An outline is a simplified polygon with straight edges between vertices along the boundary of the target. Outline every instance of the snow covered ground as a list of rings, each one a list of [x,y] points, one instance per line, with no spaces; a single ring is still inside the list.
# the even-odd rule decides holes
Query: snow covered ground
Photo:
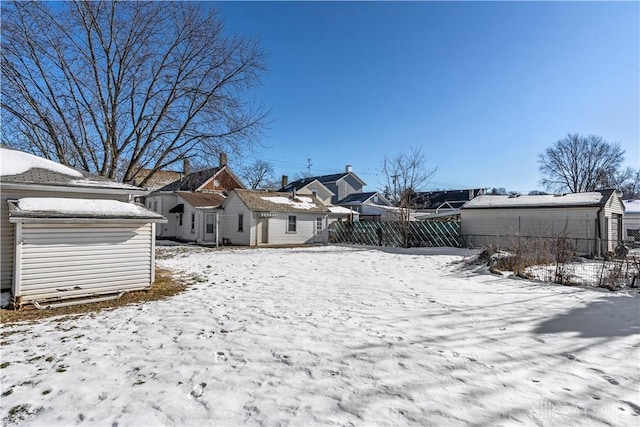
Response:
[[[198,275],[201,281],[171,299],[72,318],[2,326],[1,415],[4,424],[39,425],[349,425],[594,425],[637,426],[640,422],[640,299],[638,294],[544,284],[480,273],[460,262],[467,253],[456,249],[385,250],[351,247],[318,247],[287,249],[209,249],[177,246],[160,248],[158,265],[186,275]]]

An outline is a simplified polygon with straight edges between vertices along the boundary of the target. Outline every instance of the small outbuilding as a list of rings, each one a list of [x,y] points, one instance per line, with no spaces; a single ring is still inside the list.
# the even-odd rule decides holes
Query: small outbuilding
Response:
[[[270,192],[237,189],[230,192],[222,206],[224,213],[221,235],[225,244],[252,246],[327,243],[328,239],[327,221],[330,211],[316,196],[294,196],[290,193]]]
[[[553,195],[505,196],[499,195],[480,195],[464,204],[461,209],[461,236],[468,245],[479,247],[495,243],[512,243],[515,238],[533,239],[563,237],[570,239],[577,252],[582,254],[601,255],[613,252],[623,236],[622,232],[624,207],[619,193],[612,189],[590,192]]]
[[[133,203],[134,198],[146,195],[144,189],[94,176],[30,154],[2,147],[0,151],[1,213],[1,255],[2,259],[1,282],[2,292],[10,292],[15,305],[30,303],[40,307],[66,300],[81,301],[93,301],[116,297],[125,292],[149,288],[154,280],[155,256],[155,224],[167,221],[162,216]]]
[[[623,218],[623,233],[625,242],[628,242],[635,246],[640,246],[640,200],[624,200],[623,205],[624,203],[625,210]]]

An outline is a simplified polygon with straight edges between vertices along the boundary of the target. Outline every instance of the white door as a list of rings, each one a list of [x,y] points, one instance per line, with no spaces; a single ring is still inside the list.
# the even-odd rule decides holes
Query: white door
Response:
[[[259,218],[261,219],[258,219],[256,230],[257,228],[257,237],[256,235],[257,244],[268,244],[269,240],[268,239],[268,218]]]
[[[323,237],[324,231],[323,222],[324,222],[323,218],[319,217],[317,219],[316,217],[315,238],[315,242],[319,243],[323,243]]]
[[[216,242],[216,213],[205,213],[205,225],[204,240],[207,242]]]

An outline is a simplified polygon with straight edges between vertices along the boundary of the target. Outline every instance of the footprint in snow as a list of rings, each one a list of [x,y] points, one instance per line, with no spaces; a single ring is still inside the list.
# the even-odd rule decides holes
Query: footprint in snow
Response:
[[[215,362],[218,363],[226,362],[227,358],[224,352],[220,351],[215,354]]]
[[[610,384],[615,385],[619,385],[619,382],[613,378],[607,375],[606,374],[603,378],[609,382]]]
[[[194,398],[198,398],[202,396],[207,383],[202,382],[204,383],[200,383],[195,386],[190,393]]]

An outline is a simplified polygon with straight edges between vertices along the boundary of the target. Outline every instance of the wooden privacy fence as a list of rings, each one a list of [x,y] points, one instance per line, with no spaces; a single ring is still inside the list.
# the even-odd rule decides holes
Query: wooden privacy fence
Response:
[[[460,221],[413,221],[406,223],[395,221],[380,222],[364,221],[357,222],[341,222],[332,224],[330,239],[331,243],[347,243],[382,246],[404,247],[403,232],[406,228],[408,247],[461,247],[460,238]]]

